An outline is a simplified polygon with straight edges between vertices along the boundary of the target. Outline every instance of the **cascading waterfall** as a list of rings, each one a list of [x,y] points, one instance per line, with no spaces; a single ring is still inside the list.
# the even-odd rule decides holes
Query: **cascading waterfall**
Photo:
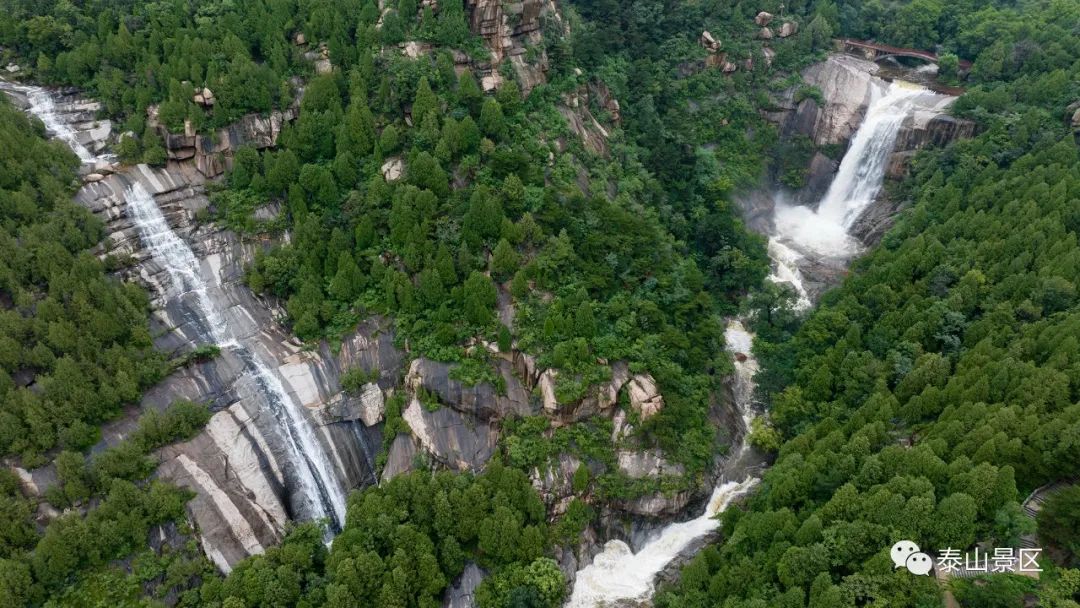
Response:
[[[303,515],[309,518],[328,518],[337,530],[345,524],[345,495],[329,461],[316,436],[311,424],[286,392],[280,380],[253,350],[240,343],[231,331],[228,321],[211,300],[206,281],[201,277],[198,261],[189,246],[172,231],[153,198],[140,183],[136,183],[125,191],[125,201],[143,243],[156,263],[165,269],[173,284],[171,297],[190,300],[202,320],[209,339],[221,348],[230,350],[242,361],[274,417],[281,422],[282,436],[291,454],[300,486],[295,494],[303,505]]]
[[[741,441],[728,459],[731,466],[714,489],[703,513],[693,520],[671,524],[663,528],[657,536],[645,543],[637,553],[633,553],[628,545],[620,540],[610,540],[589,566],[578,571],[571,597],[566,608],[588,608],[629,604],[636,605],[652,596],[655,578],[666,566],[685,552],[695,542],[716,530],[720,523],[714,518],[734,501],[754,488],[761,481],[751,473],[742,461],[749,450],[749,429],[754,416],[753,405],[754,379],[758,366],[751,354],[752,336],[736,318],[729,322],[725,335],[728,350],[746,356],[735,358],[736,374],[733,388],[735,404],[741,416],[744,430]],[[742,477],[741,481],[727,480],[729,476]]]
[[[903,122],[915,110],[917,98],[927,93],[922,87],[898,81],[876,93],[828,191],[815,210],[778,201],[775,214],[776,234],[770,238],[768,251],[773,263],[772,281],[791,284],[797,294],[796,309],[806,309],[813,305],[800,268],[809,255],[846,259],[858,253],[860,245],[847,231],[876,197],[882,186],[890,155]],[[753,396],[758,365],[751,353],[753,337],[738,318],[728,322],[725,335],[728,351],[740,354],[735,363],[734,401],[741,415],[745,431],[741,443],[731,457],[720,484],[716,487],[703,514],[694,520],[668,525],[635,554],[623,541],[610,540],[589,566],[579,570],[567,608],[592,608],[604,606],[641,605],[652,596],[655,576],[697,540],[714,531],[719,524],[715,517],[734,500],[750,491],[760,481],[743,461],[749,450],[748,435],[754,414]]]
[[[799,267],[805,256],[846,260],[859,252],[862,246],[848,231],[880,192],[891,153],[902,125],[917,107],[919,98],[927,94],[927,90],[919,86],[901,81],[896,81],[881,90],[875,89],[863,122],[853,137],[850,145],[828,190],[815,210],[809,207],[789,204],[782,199],[777,201],[774,219],[775,233],[770,239],[769,251],[774,265],[772,280],[791,284],[798,293],[797,309],[807,309],[811,304]]]
[[[43,89],[36,87],[26,87],[27,98],[31,104],[31,112],[40,118],[45,125],[47,130],[57,138],[65,142],[83,162],[91,162],[95,160],[94,155],[78,141],[77,135],[70,125],[59,119],[56,112],[55,102],[50,94]]]
[[[30,104],[29,111],[41,120],[50,135],[62,141],[85,163],[91,163],[99,159],[78,141],[77,134],[70,124],[64,122],[58,114],[54,100],[48,91],[40,87],[21,85],[0,80],[0,88],[18,92],[24,95]]]

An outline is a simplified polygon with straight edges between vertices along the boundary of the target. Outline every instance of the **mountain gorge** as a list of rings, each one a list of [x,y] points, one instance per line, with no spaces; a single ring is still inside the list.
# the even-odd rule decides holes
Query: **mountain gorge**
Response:
[[[829,432],[874,418],[871,448],[885,453],[889,435],[956,433],[928,422],[964,362],[991,325],[957,289],[992,290],[954,259],[927,288],[940,303],[901,347],[862,317],[901,305],[899,279],[873,267],[916,234],[953,223],[927,201],[953,191],[969,152],[1006,132],[1069,164],[1076,152],[1046,142],[1061,127],[1035,110],[1004,126],[986,116],[1002,90],[982,85],[959,99],[900,82],[925,78],[915,67],[832,52],[830,7],[676,5],[661,19],[654,3],[450,2],[404,2],[207,4],[199,7],[111,7],[97,26],[19,5],[31,28],[0,31],[13,80],[0,89],[80,158],[67,195],[99,232],[84,248],[114,283],[145,291],[144,349],[152,346],[154,364],[111,412],[52,422],[56,438],[34,444],[3,434],[14,512],[29,536],[0,547],[0,589],[22,603],[108,601],[220,606],[423,605],[648,605],[683,606],[720,601],[796,603],[796,588],[817,596],[853,593],[845,580],[787,574],[793,549],[821,540],[821,532],[767,547],[772,564],[784,553],[779,583],[760,573],[731,584],[753,522],[775,515],[784,536],[813,513],[839,483],[819,481],[810,500],[783,486]],[[1076,304],[1066,266],[1042,273],[1019,319],[1053,325]],[[57,385],[54,365],[26,355],[7,372],[20,383],[5,396],[6,424],[29,428],[27,395]],[[126,545],[91,550],[94,534],[109,534],[111,500],[145,501],[158,487],[180,491],[157,511],[148,506]],[[118,474],[108,467],[137,445],[153,467]],[[181,416],[204,420],[159,440],[148,429]],[[54,330],[33,328],[49,349],[61,354]],[[825,225],[831,198],[847,213],[842,222]],[[1069,198],[1067,180],[1048,177],[1056,200]],[[942,518],[967,486],[954,479]],[[814,365],[844,375],[844,381],[813,376]],[[938,242],[926,249],[934,260],[953,255]],[[994,470],[1003,493],[1012,462]],[[1060,100],[1078,92],[1049,79]],[[48,558],[67,543],[71,561]],[[24,296],[13,309],[36,315]],[[1073,390],[1056,385],[1062,408]],[[834,194],[846,182],[860,194]],[[972,77],[986,80],[981,58]],[[207,39],[228,49],[210,54]]]

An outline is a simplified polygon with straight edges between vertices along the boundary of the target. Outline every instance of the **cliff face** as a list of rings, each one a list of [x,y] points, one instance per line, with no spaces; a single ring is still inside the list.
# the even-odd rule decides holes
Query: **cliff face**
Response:
[[[336,355],[324,344],[313,350],[301,349],[275,322],[281,311],[255,296],[242,282],[244,267],[265,243],[244,241],[234,233],[194,223],[194,215],[208,204],[198,172],[189,165],[186,170],[156,170],[140,165],[83,187],[76,199],[107,222],[113,254],[130,254],[135,263],[122,274],[149,287],[155,304],[152,321],[156,345],[165,352],[182,353],[205,341],[186,295],[176,294],[167,275],[143,248],[123,200],[125,189],[137,181],[152,194],[173,230],[193,248],[212,304],[227,317],[236,339],[267,361],[292,401],[301,405],[315,427],[317,439],[328,456],[335,475],[345,489],[359,488],[376,482],[375,458],[381,443],[380,423],[385,394],[401,374],[404,354],[393,345],[393,330],[385,319],[370,319],[348,337]],[[233,351],[225,348],[211,361],[181,368],[145,394],[141,408],[162,408],[180,398],[209,403],[215,412],[205,430],[192,440],[163,450],[158,475],[196,493],[187,507],[208,556],[223,570],[279,541],[286,522],[297,514],[300,502],[295,461],[282,438],[282,422],[261,405],[257,380]],[[345,370],[357,367],[378,371],[379,377],[357,394],[343,393],[339,379]],[[122,438],[125,420],[106,430],[106,437]]]
[[[887,83],[877,76],[880,68],[876,63],[838,53],[805,69],[802,74],[804,85],[793,87],[775,99],[772,110],[764,116],[778,126],[782,140],[805,136],[820,148],[839,147],[839,152],[833,159],[819,151],[812,155],[808,164],[806,185],[797,192],[787,192],[789,198],[802,205],[815,205],[828,189],[843,153],[843,149],[862,123],[870,103],[884,91]],[[972,136],[976,130],[975,123],[948,115],[948,108],[956,98],[928,93],[920,99],[919,106],[904,122],[900,129],[888,166],[887,177],[897,179],[907,175],[911,158],[922,148],[932,145],[944,145],[956,139]],[[774,197],[770,188],[746,195],[741,202],[749,223],[761,231],[768,231]],[[869,222],[877,226],[875,233],[883,230],[882,220],[896,211],[884,212],[875,205],[867,210],[868,215],[876,213],[882,217]],[[807,86],[821,94],[806,95]]]
[[[638,480],[682,473],[659,453],[634,446],[626,413],[645,420],[664,408],[664,400],[651,376],[630,373],[625,364],[613,363],[611,381],[590,388],[582,398],[565,404],[555,397],[558,371],[540,368],[532,357],[519,351],[500,352],[494,344],[481,344],[501,379],[499,388],[487,382],[469,386],[454,378],[454,364],[414,358],[395,346],[392,323],[372,317],[346,338],[336,354],[325,344],[305,350],[276,322],[283,314],[275,302],[255,296],[243,282],[244,268],[269,241],[244,239],[234,233],[194,221],[197,213],[209,204],[198,166],[190,159],[163,170],[136,165],[83,186],[76,199],[106,222],[111,252],[134,260],[120,275],[148,286],[153,299],[152,329],[160,350],[180,354],[206,342],[189,295],[176,294],[168,275],[144,248],[124,198],[126,189],[137,182],[152,194],[172,230],[191,247],[215,308],[225,314],[239,341],[258,353],[317,428],[318,439],[344,489],[357,489],[375,483],[386,399],[399,392],[405,401],[401,417],[407,431],[392,439],[381,478],[386,479],[421,466],[480,472],[496,451],[502,422],[506,417],[546,415],[559,427],[591,415],[612,418],[620,471]],[[145,394],[141,408],[163,408],[179,398],[208,403],[215,412],[205,430],[192,440],[162,450],[158,476],[196,493],[187,508],[207,555],[223,570],[279,541],[287,522],[297,516],[301,499],[295,461],[284,440],[282,423],[262,405],[254,379],[234,352],[224,348],[217,358],[181,368]],[[707,487],[707,479],[700,490],[669,496],[659,492],[611,505],[605,516],[608,534],[621,534],[618,520],[632,516],[650,518],[674,516]],[[532,475],[553,514],[562,513],[573,494],[570,480],[578,466],[571,455],[561,455],[566,465]],[[352,395],[341,389],[342,372],[355,368],[376,371],[377,378]],[[135,417],[109,425],[104,434],[108,442],[121,440]],[[621,394],[628,409],[617,406]]]
[[[395,343],[392,322],[371,317],[334,349],[326,344],[304,347],[278,323],[284,314],[275,301],[253,294],[242,279],[257,251],[274,245],[270,238],[245,237],[195,220],[210,204],[204,183],[227,169],[233,152],[242,144],[264,149],[275,145],[282,123],[295,117],[294,109],[265,117],[249,116],[210,137],[161,131],[169,158],[167,169],[108,165],[85,177],[75,199],[105,222],[109,236],[99,253],[130,261],[117,274],[148,287],[152,300],[151,330],[160,351],[179,356],[209,342],[194,292],[179,293],[169,274],[145,247],[125,196],[136,183],[151,195],[170,229],[189,246],[212,308],[226,318],[233,338],[265,363],[292,403],[301,406],[334,475],[346,492],[376,483],[386,401],[395,395],[403,400],[401,416],[405,431],[390,439],[382,480],[418,467],[479,472],[495,453],[503,421],[508,417],[546,415],[556,428],[592,415],[612,419],[619,471],[636,480],[681,474],[681,470],[633,439],[629,418],[643,420],[663,409],[665,401],[651,375],[630,373],[626,363],[613,362],[611,380],[589,388],[584,396],[570,403],[557,399],[558,371],[539,367],[533,357],[520,351],[502,352],[493,344],[477,343],[472,348],[486,349],[500,382],[469,385],[455,379],[454,365],[411,356]],[[231,348],[222,348],[218,357],[181,367],[148,392],[127,417],[105,426],[101,447],[123,441],[143,408],[163,409],[179,398],[208,403],[214,413],[205,429],[192,440],[161,450],[158,477],[194,491],[187,508],[205,552],[222,571],[280,541],[288,521],[303,516],[302,468],[289,446],[282,421],[265,406],[260,380],[251,373],[251,364]],[[604,507],[600,532],[591,529],[582,555],[587,557],[610,535],[626,537],[660,519],[676,516],[691,500],[706,495],[712,479],[702,479],[697,490],[668,496],[659,491]],[[504,60],[523,55],[507,52],[537,30],[532,28],[544,11],[554,11],[554,4],[520,3],[519,13],[508,4],[474,2],[474,24],[510,34],[488,39],[501,45]],[[531,474],[552,514],[562,513],[574,493],[571,480],[580,463],[570,454],[560,454],[558,466]],[[356,368],[375,372],[376,377],[354,393],[342,391],[343,372]],[[583,90],[617,120],[618,105],[603,86],[593,82]],[[56,479],[48,467],[25,473],[28,485],[43,493]],[[499,318],[512,325],[513,307],[507,293],[500,298]],[[96,152],[108,149],[108,133],[101,137],[84,136]],[[82,126],[81,113],[65,113]],[[99,128],[88,124],[79,133]]]
[[[471,30],[483,38],[490,53],[490,64],[477,66],[482,71],[481,80],[486,90],[496,88],[502,81],[500,69],[504,62],[508,62],[514,71],[525,93],[546,80],[545,74],[548,69],[548,59],[542,45],[541,25],[544,18],[549,16],[558,27],[564,27],[555,0],[465,0]]]

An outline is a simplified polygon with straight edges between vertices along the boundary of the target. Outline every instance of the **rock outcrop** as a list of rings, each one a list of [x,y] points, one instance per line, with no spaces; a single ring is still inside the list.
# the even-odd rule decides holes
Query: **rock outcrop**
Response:
[[[537,85],[546,82],[546,73],[549,68],[547,56],[543,49],[542,20],[549,15],[562,32],[551,32],[550,35],[565,35],[565,27],[554,0],[465,0],[471,31],[483,38],[490,53],[490,63],[477,65],[479,79],[485,90],[496,89],[501,83],[500,67],[508,61],[515,73],[522,90],[526,94]]]
[[[468,562],[462,573],[444,592],[443,608],[473,608],[475,604],[475,590],[486,577],[487,573],[474,563]]]
[[[295,106],[283,111],[275,111],[266,116],[255,114],[246,115],[237,122],[210,135],[197,134],[187,128],[184,133],[171,133],[157,121],[156,108],[151,108],[149,115],[150,125],[156,127],[163,139],[168,159],[175,162],[191,162],[203,177],[212,178],[223,174],[231,165],[236,150],[244,146],[262,149],[274,146],[284,124],[295,119],[299,109]]]

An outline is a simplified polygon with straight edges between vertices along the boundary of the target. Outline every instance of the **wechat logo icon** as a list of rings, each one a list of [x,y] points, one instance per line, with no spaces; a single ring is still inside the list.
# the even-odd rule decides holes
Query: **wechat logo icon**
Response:
[[[896,569],[903,567],[913,574],[922,576],[929,574],[933,566],[933,562],[929,555],[920,551],[920,548],[914,542],[906,540],[902,540],[893,545],[890,551],[890,556]]]

